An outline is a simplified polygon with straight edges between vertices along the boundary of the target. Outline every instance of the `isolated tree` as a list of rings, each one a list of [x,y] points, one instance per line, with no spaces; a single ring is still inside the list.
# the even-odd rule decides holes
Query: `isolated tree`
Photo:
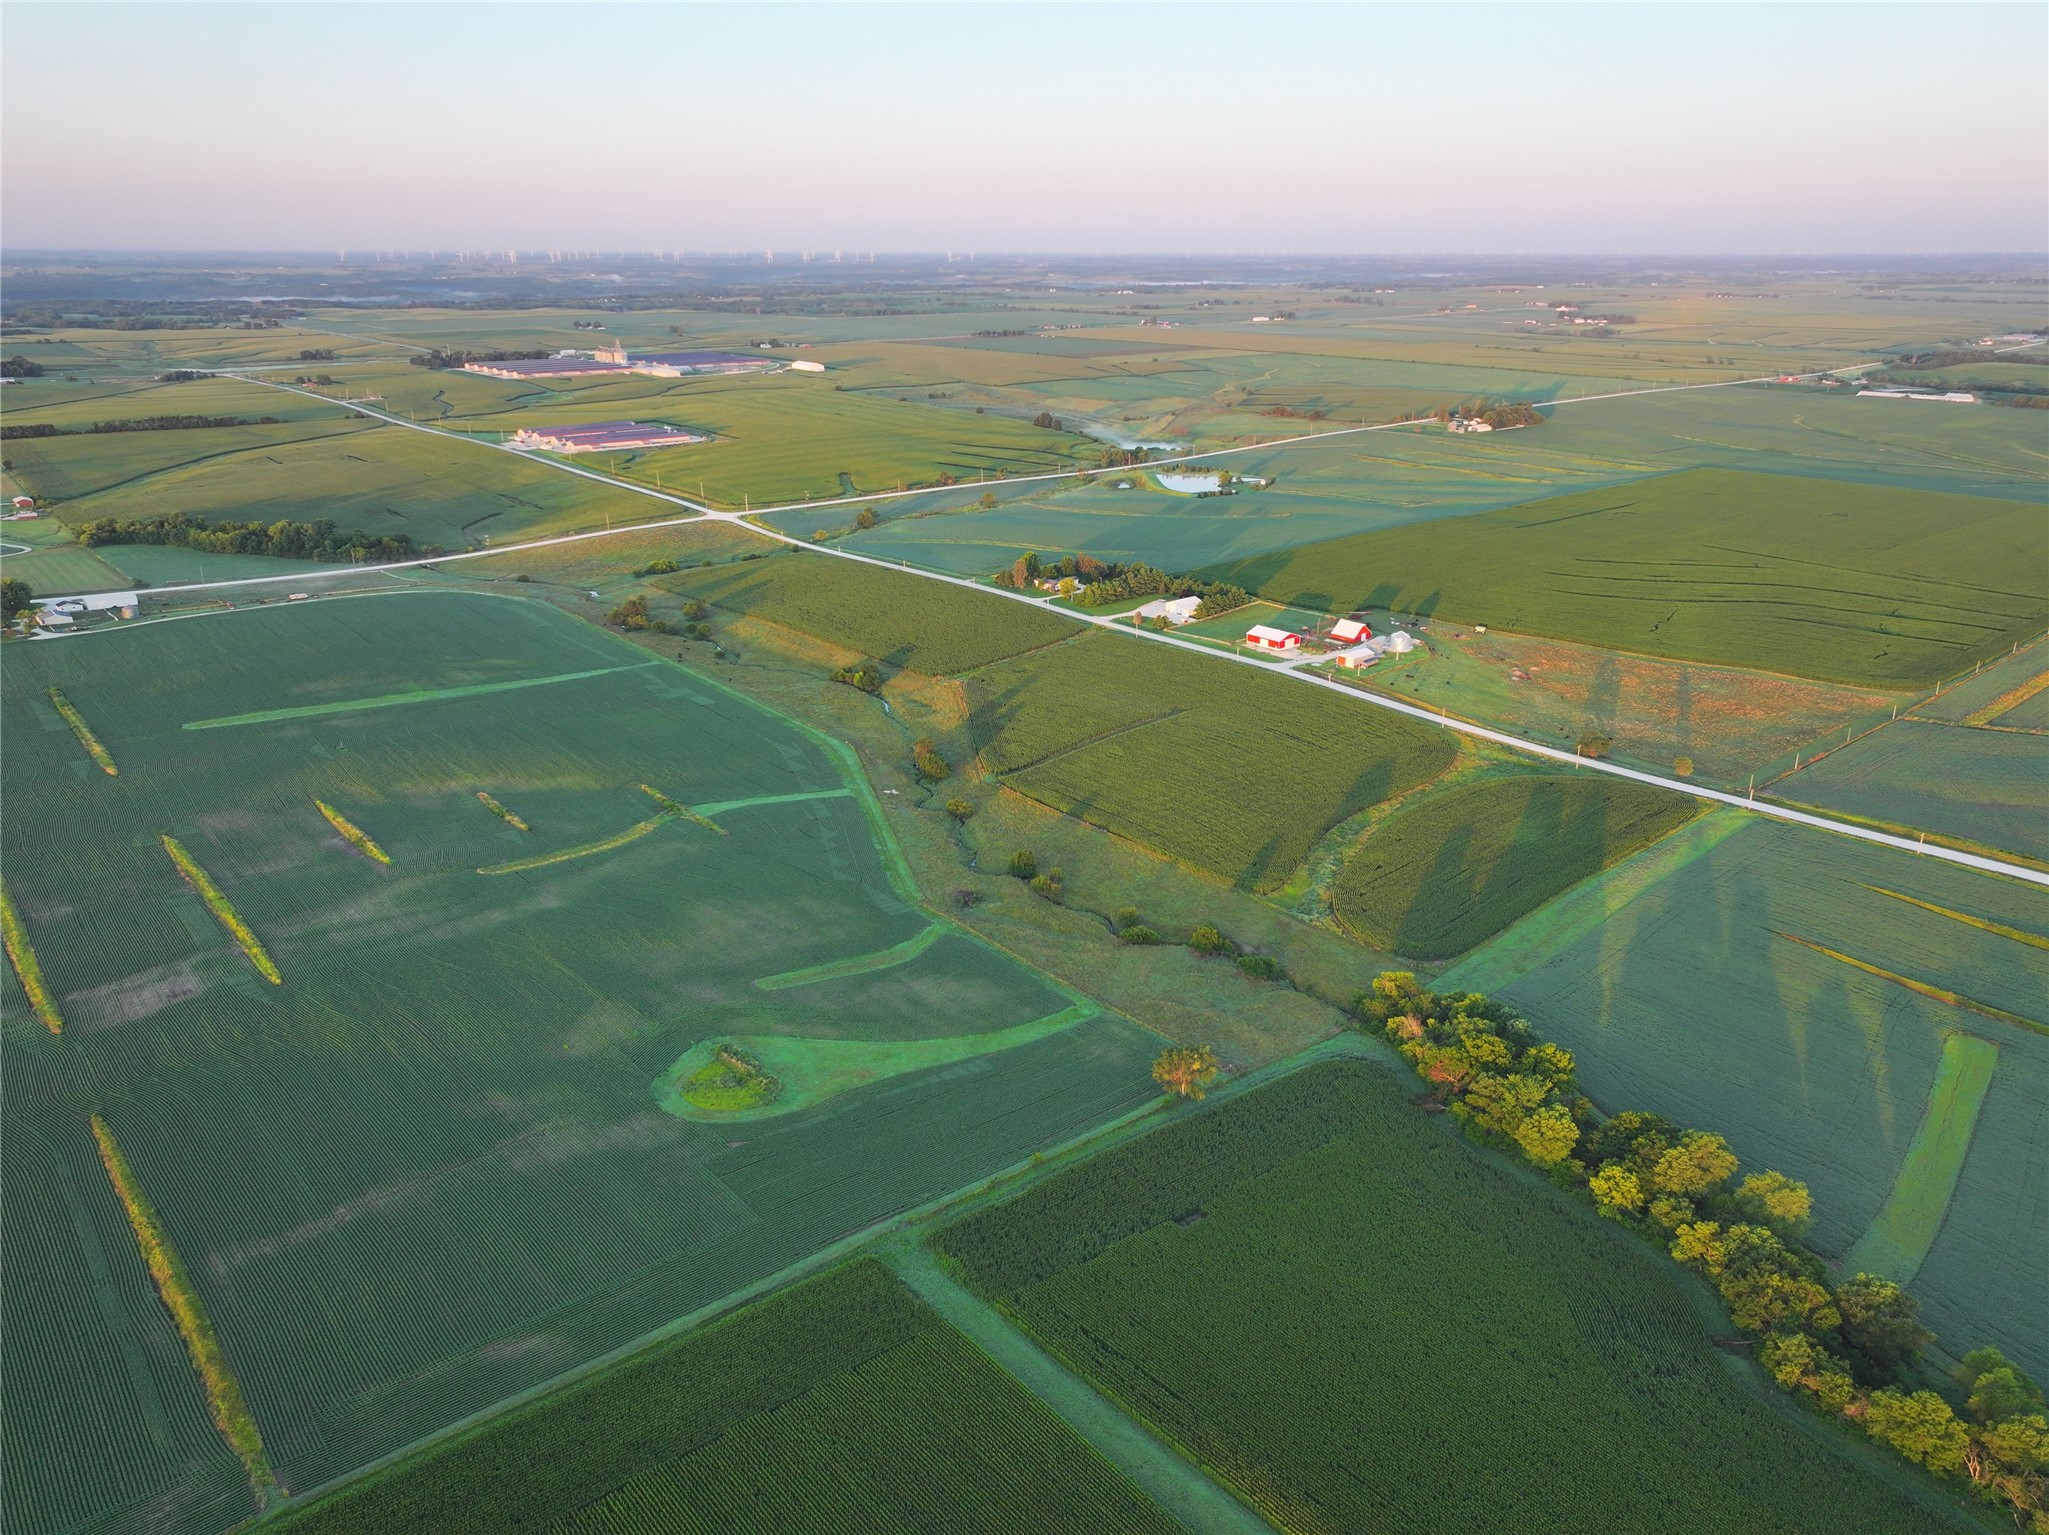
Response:
[[[1231,943],[1213,923],[1204,923],[1195,928],[1188,941],[1188,947],[1199,954],[1210,956],[1224,954],[1232,948]]]
[[[872,506],[862,508],[857,514],[854,520],[854,526],[858,529],[864,530],[871,529],[877,525],[878,519],[876,509]]]
[[[1024,849],[1014,852],[1009,861],[1009,873],[1016,878],[1028,881],[1035,877],[1037,873],[1036,856],[1031,850]]]
[[[1221,1064],[1210,1046],[1169,1048],[1157,1058],[1152,1069],[1153,1078],[1162,1089],[1181,1097],[1201,1101],[1218,1074]]]
[[[974,814],[974,807],[970,802],[959,798],[954,798],[947,801],[945,808],[946,812],[958,822],[963,822]]]
[[[978,506],[984,510],[993,510],[998,504],[998,499],[993,491],[985,491],[978,501]]]

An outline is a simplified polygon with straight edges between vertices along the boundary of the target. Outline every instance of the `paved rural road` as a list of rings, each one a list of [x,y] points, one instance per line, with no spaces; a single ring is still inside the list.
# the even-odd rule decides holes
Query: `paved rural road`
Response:
[[[1069,619],[1149,642],[1169,645],[1220,661],[1248,665],[1449,730],[1577,769],[1601,772],[1745,810],[1772,819],[1799,824],[2049,888],[2049,873],[2006,861],[1928,843],[1601,760],[1587,758],[1307,672],[1081,612],[1053,608]],[[900,572],[1037,607],[1049,607],[1051,600],[783,534],[751,520],[769,512],[881,501],[930,491],[897,492],[786,504],[748,513],[719,511],[694,500],[476,438],[450,432],[357,404],[345,407],[393,425],[499,452],[685,509],[689,515],[439,557],[375,566],[377,573],[497,556],[709,520],[731,523],[794,547]],[[1308,442],[1414,426],[1410,421],[1328,430],[1262,444],[1149,460],[1148,467],[1281,449]],[[152,588],[154,596],[289,582],[299,586],[338,575],[361,575],[364,568],[346,567],[333,572],[194,583]],[[1688,392],[1772,381],[1774,376],[1703,384],[1662,386],[1547,402],[1553,407],[1671,392]],[[231,369],[210,370],[333,404],[326,396]],[[1073,478],[1075,470],[1015,478],[995,482],[1006,485]],[[1877,365],[1873,363],[1823,371],[1838,375]]]

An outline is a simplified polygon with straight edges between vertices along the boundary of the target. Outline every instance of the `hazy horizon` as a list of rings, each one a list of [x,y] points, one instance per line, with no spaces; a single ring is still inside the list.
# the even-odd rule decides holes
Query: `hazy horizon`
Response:
[[[3,213],[8,251],[290,253],[385,250],[816,251],[1048,254],[1738,257],[2035,255],[2049,238],[2049,10],[2022,5],[1606,6],[857,6],[54,4],[25,0],[5,6]]]

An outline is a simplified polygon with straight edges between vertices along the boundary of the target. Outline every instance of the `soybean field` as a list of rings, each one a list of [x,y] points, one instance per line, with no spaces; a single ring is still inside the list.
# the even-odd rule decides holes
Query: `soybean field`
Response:
[[[1851,685],[1925,688],[2039,633],[2049,616],[2049,589],[2039,559],[2040,505],[2033,502],[1704,469],[1642,480],[1458,519],[1361,535],[1212,567],[1208,573],[1274,599],[1336,610],[1372,606],[1678,659],[1748,666]]]
[[[1952,1353],[1990,1341],[2032,1370],[2049,1367],[2039,1275],[2049,1263],[2049,1150],[2039,1133],[2049,1107],[2049,900],[2033,887],[1811,830],[1716,811],[1534,913],[1440,977],[1437,985],[1499,995],[1580,1058],[1579,1082],[1604,1111],[1644,1108],[1721,1131],[1746,1164],[1776,1167],[1812,1186],[1816,1215],[1811,1241],[1828,1258],[1876,1267],[1910,1286]],[[1958,1102],[1947,1086],[1964,1067],[1971,1090]]]
[[[7,1330],[6,1424],[10,1529],[213,1531],[252,1511],[250,1485],[218,1438],[94,1150],[87,1115],[101,1115],[178,1260],[287,1493],[314,1487],[762,1279],[880,1218],[939,1196],[1145,1101],[1149,1037],[919,907],[851,757],[771,711],[541,604],[494,596],[416,592],[240,610],[9,651],[7,887],[63,1024],[51,1033],[7,976]],[[694,1048],[729,1039],[771,1040],[791,1063],[786,1093],[742,1125],[690,1117],[671,1072]],[[104,773],[47,693],[54,686],[119,769]]]
[[[935,1241],[975,1287],[1083,1376],[1225,1483],[1280,1530],[1317,1535],[1548,1529],[1802,1534],[1932,1530],[1946,1525],[1735,1378],[1715,1353],[1685,1279],[1622,1231],[1535,1188],[1423,1117],[1377,1064],[1324,1061],[1117,1147],[941,1232]]]

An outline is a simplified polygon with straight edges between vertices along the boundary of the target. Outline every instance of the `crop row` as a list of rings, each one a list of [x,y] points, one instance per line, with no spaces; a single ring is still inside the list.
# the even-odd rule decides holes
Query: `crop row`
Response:
[[[54,997],[49,990],[29,936],[4,882],[0,880],[0,930],[8,958],[36,1017],[54,1034],[62,1033],[62,1017]]]
[[[180,1334],[203,1385],[216,1426],[243,1465],[260,1502],[276,1492],[276,1482],[265,1455],[263,1443],[240,1386],[221,1349],[217,1335],[183,1265],[105,1121],[95,1113],[90,1121],[103,1165],[126,1212],[137,1243],[155,1285]]]
[[[60,715],[69,726],[88,755],[110,776],[118,775],[118,768],[110,753],[93,732],[79,711],[57,687],[50,687],[47,694]]]
[[[490,810],[515,829],[522,832],[528,832],[532,829],[525,820],[509,809],[487,792],[481,790],[476,792],[476,798]]]
[[[372,838],[330,805],[316,798],[314,802],[323,815],[341,836],[349,843],[374,861],[388,866],[392,859]]]
[[[180,872],[217,920],[240,947],[257,970],[274,984],[282,985],[282,976],[263,945],[217,885],[177,839],[164,833],[161,838],[163,845]]]

